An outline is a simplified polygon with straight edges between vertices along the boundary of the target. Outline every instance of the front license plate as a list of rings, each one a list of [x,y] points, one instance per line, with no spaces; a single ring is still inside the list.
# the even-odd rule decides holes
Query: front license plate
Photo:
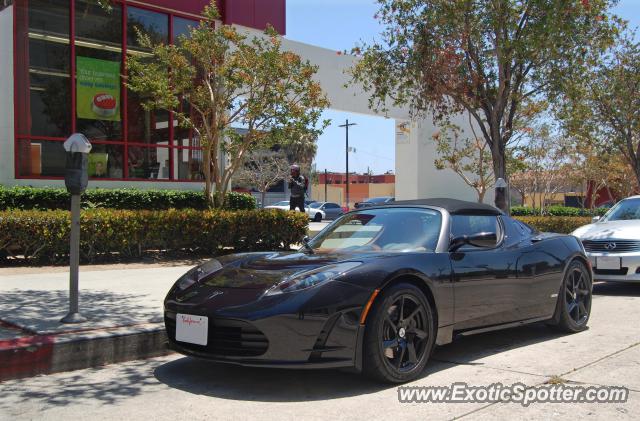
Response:
[[[207,345],[208,327],[208,317],[192,315],[178,313],[176,316],[176,340],[178,341],[201,345]]]
[[[602,270],[621,270],[621,257],[596,257],[596,268]]]

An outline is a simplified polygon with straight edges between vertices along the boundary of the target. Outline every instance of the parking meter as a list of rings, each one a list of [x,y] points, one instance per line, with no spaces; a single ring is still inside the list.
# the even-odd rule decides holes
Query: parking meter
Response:
[[[85,191],[88,183],[88,155],[92,148],[91,144],[83,134],[74,133],[62,144],[66,151],[65,185],[68,191],[73,195],[80,195]]]
[[[83,134],[75,133],[68,138],[63,144],[66,154],[65,186],[71,195],[71,216],[70,239],[70,279],[69,312],[61,321],[63,323],[81,323],[86,321],[87,319],[79,314],[79,255],[80,233],[80,195],[84,192],[87,187],[88,181],[88,155],[92,148],[91,144]]]

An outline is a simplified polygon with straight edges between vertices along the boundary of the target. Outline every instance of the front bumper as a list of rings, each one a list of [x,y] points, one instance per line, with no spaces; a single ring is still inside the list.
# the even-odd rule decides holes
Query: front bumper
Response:
[[[601,281],[637,282],[640,282],[640,253],[609,253],[587,252],[587,255],[593,268],[594,280]],[[621,270],[602,270],[597,268],[597,257],[619,257],[621,260]]]
[[[230,303],[236,294],[246,294],[246,290],[227,288],[219,288],[224,292],[220,296],[201,303],[179,303],[169,297],[165,301],[165,325],[169,342],[169,347],[183,354],[215,361],[250,366],[266,366],[288,368],[318,368],[351,367],[356,365],[356,357],[362,330],[359,324],[359,315],[369,295],[364,288],[333,280],[329,284],[303,291],[258,299],[248,299],[246,304]],[[210,319],[206,346],[175,341],[176,313],[205,316]]]

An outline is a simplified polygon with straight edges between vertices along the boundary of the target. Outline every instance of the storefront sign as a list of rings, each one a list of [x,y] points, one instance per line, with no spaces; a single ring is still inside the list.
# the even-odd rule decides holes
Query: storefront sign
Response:
[[[402,121],[396,120],[395,135],[396,140],[396,144],[410,144],[411,128],[411,121]]]
[[[120,121],[120,62],[110,61],[78,56],[76,64],[77,80],[77,117],[86,119],[116,121]]]

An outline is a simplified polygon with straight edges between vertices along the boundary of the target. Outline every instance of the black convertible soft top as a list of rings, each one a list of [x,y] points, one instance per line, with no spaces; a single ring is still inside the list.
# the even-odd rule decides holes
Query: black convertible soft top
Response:
[[[481,203],[471,202],[447,198],[432,198],[426,199],[408,200],[392,202],[387,205],[399,205],[426,206],[443,208],[453,215],[502,215],[501,211],[493,206]]]

